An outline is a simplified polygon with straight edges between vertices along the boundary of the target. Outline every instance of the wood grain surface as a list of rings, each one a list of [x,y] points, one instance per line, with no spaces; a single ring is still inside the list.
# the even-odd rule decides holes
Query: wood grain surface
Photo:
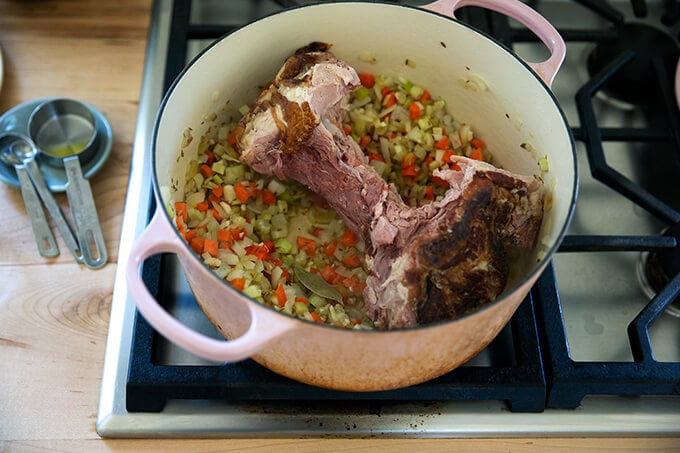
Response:
[[[0,44],[5,70],[0,95],[0,114],[23,102],[49,96],[64,96],[84,100],[102,111],[112,125],[114,142],[112,154],[105,166],[91,181],[110,259],[105,267],[95,272],[75,264],[60,238],[61,255],[52,261],[39,257],[19,190],[0,183],[0,357],[0,451],[42,452],[47,451],[255,451],[303,452],[326,451],[475,451],[498,452],[519,451],[566,452],[580,449],[584,451],[680,451],[679,439],[647,438],[588,438],[379,440],[314,439],[101,440],[94,429],[95,425],[113,282],[117,264],[117,253],[137,110],[151,4],[150,0],[123,0],[107,2],[68,0],[45,0],[17,1],[0,0]],[[66,197],[61,193],[57,199],[66,207]]]

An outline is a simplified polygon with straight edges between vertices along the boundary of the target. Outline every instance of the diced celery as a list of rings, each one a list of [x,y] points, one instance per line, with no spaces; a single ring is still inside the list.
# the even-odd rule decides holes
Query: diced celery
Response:
[[[243,116],[247,115],[249,113],[250,109],[251,108],[247,105],[242,105],[239,109],[239,113]]]
[[[234,184],[238,181],[244,179],[245,173],[245,165],[234,165],[226,167],[223,176],[223,181],[228,184]]]
[[[225,172],[226,167],[224,161],[222,160],[217,160],[211,165],[211,169],[215,172],[221,175],[223,175]]]
[[[370,165],[375,169],[377,173],[384,177],[387,169],[388,168],[388,164],[382,161],[376,160],[371,160]]]
[[[415,99],[419,99],[424,93],[424,89],[421,87],[417,85],[412,85],[408,90],[410,96]]]
[[[311,293],[308,299],[308,303],[317,308],[322,307],[328,304],[328,300],[325,298],[315,293]]]
[[[295,302],[293,306],[293,313],[299,316],[303,315],[309,311],[307,306],[308,305],[303,302]]]
[[[254,298],[258,298],[262,296],[262,292],[260,287],[255,285],[249,285],[243,289],[243,293],[249,297]]]
[[[227,140],[229,133],[229,128],[226,126],[221,126],[218,130],[218,136],[217,134],[218,141],[222,142],[226,140]]]
[[[357,99],[362,100],[370,96],[370,89],[366,87],[362,86],[361,87],[357,89],[354,93],[354,95]]]
[[[284,254],[288,254],[291,253],[292,249],[292,244],[288,239],[284,237],[277,240],[275,243],[276,250],[280,253]]]
[[[428,118],[422,118],[418,120],[418,125],[420,129],[424,131],[430,129],[432,126],[432,124]]]

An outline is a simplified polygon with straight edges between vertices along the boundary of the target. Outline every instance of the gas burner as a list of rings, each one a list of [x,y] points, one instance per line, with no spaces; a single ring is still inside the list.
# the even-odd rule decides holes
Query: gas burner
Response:
[[[601,41],[595,46],[587,58],[587,70],[591,76],[595,75],[615,59],[625,52],[634,52],[634,58],[607,81],[602,88],[602,92],[611,98],[630,104],[642,106],[653,104],[658,97],[658,90],[655,76],[653,72],[652,61],[659,56],[668,70],[668,75],[672,80],[672,72],[675,68],[680,52],[678,44],[671,36],[660,30],[649,25],[638,23],[624,23],[614,26],[617,38]]]
[[[640,276],[645,290],[651,296],[655,295],[668,285],[672,278],[680,273],[680,248],[676,247],[672,248],[665,248],[646,253],[641,256]],[[663,236],[675,238],[676,243],[680,243],[680,224],[677,224],[664,231]],[[680,317],[680,295],[666,307],[666,311],[672,315]]]

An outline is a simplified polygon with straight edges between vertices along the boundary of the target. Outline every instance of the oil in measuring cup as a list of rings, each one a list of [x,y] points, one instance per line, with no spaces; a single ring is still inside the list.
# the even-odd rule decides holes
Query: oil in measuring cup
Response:
[[[53,118],[49,120],[40,127],[37,132],[34,140],[43,152],[53,157],[62,158],[79,154],[89,146],[94,138],[95,134],[94,124],[82,117],[71,113],[67,113]],[[82,156],[83,160],[86,160],[86,156]]]
[[[74,221],[76,233],[85,264],[92,268],[99,268],[107,262],[108,258],[102,231],[89,182],[83,176],[81,162],[87,162],[97,150],[97,133],[94,116],[87,106],[78,101],[70,99],[55,99],[44,103],[35,110],[29,119],[29,132],[41,153],[41,158],[50,165],[64,167],[67,178],[66,192]]]

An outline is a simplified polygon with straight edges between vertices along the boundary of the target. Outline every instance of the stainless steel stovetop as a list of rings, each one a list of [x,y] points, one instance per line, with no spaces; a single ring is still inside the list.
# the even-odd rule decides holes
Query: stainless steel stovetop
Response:
[[[676,184],[680,173],[680,142],[656,122],[655,112],[668,107],[636,108],[600,92],[593,97],[593,108],[599,129],[594,132],[580,123],[586,113],[575,104],[576,93],[589,83],[585,62],[593,46],[584,30],[605,30],[612,24],[576,2],[561,0],[532,2],[568,39],[568,57],[552,88],[575,134],[580,168],[580,193],[575,216],[563,248],[555,257],[547,278],[556,277],[560,302],[553,316],[541,310],[541,288],[536,288],[533,306],[541,329],[563,328],[567,339],[563,344],[540,333],[541,353],[538,361],[546,365],[539,378],[547,381],[547,407],[538,411],[510,411],[505,401],[492,399],[395,400],[380,404],[360,399],[302,401],[168,398],[160,410],[129,410],[128,390],[134,335],[141,322],[127,293],[124,268],[132,243],[146,225],[151,201],[150,137],[157,107],[161,101],[173,8],[172,0],[158,0],[154,5],[123,224],[110,321],[97,426],[99,434],[106,437],[265,436],[451,437],[629,435],[680,435],[680,310],[677,303],[660,313],[648,329],[651,351],[632,347],[627,327],[655,295],[642,271],[650,248],[643,245],[644,237],[657,238],[670,223],[680,221],[680,190]],[[667,375],[663,384],[675,390],[635,394],[617,388],[602,391],[586,377],[569,385],[583,387],[583,395],[572,405],[561,400],[552,375],[562,371],[554,356],[561,349],[568,355],[566,375],[580,368],[592,368],[599,377],[650,362]],[[239,25],[281,8],[277,1],[227,2],[195,0],[189,10],[192,23]],[[662,200],[661,213],[632,201],[637,195],[623,196],[592,175],[586,147],[594,134],[603,139],[603,154],[610,169]],[[178,266],[168,257],[162,280],[174,297],[168,309],[186,323],[211,335],[217,335],[195,304]],[[217,367],[160,340],[156,361],[166,367]],[[648,3],[648,19],[635,19],[629,1],[608,2],[624,13],[626,22],[659,24],[661,1]],[[528,39],[518,39],[512,48],[526,59],[542,59],[542,47]],[[213,39],[199,36],[187,41],[187,57],[191,58]],[[492,352],[484,351],[468,365],[482,366],[494,360]],[[662,27],[677,42],[678,26]],[[669,238],[661,247],[678,249],[678,244]],[[592,245],[589,241],[594,236],[612,238]],[[616,132],[623,127],[639,132],[631,135]],[[629,238],[634,246],[620,246]],[[671,114],[678,121],[677,106]]]

